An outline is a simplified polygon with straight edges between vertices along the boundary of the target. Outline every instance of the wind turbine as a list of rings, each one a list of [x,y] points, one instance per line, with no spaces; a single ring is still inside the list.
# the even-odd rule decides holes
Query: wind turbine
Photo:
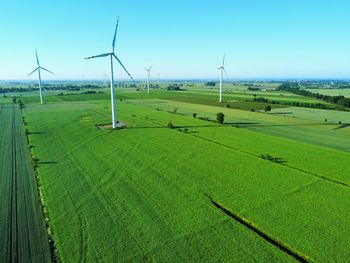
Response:
[[[85,58],[86,59],[90,59],[102,57],[110,57],[110,61],[111,83],[111,96],[112,116],[112,127],[116,129],[117,123],[116,105],[115,90],[114,82],[113,67],[113,58],[115,58],[124,70],[129,76],[132,80],[134,80],[130,74],[120,60],[116,55],[114,51],[115,51],[115,45],[117,32],[119,21],[119,16],[118,18],[112,43],[112,52],[106,53]]]
[[[28,77],[34,73],[36,71],[38,71],[38,75],[39,91],[40,99],[40,103],[43,104],[43,95],[42,91],[41,74],[40,69],[44,70],[52,74],[54,74],[54,73],[40,66],[40,64],[37,51],[36,49],[35,51],[37,63],[37,68],[35,68],[30,74],[29,73],[27,77]]]
[[[108,87],[107,83],[108,81],[108,76],[106,71],[103,76],[103,81],[102,79],[103,83],[103,87],[104,86]]]
[[[144,69],[147,71],[147,83],[148,95],[150,92],[150,72],[153,67],[153,65],[148,68],[145,67]]]
[[[222,88],[223,76],[224,72],[227,78],[228,78],[225,68],[224,63],[225,65],[225,55],[224,53],[223,59],[222,66],[221,66],[217,69],[220,70],[220,94],[219,101],[221,104],[222,100]]]

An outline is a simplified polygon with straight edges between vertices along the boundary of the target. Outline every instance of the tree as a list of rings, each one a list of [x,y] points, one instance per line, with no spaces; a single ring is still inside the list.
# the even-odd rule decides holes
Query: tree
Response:
[[[217,113],[217,114],[216,118],[218,123],[223,124],[224,123],[224,119],[225,115],[221,112]]]
[[[174,129],[174,126],[170,120],[168,124],[167,123],[167,128]]]
[[[270,112],[272,109],[270,105],[266,105],[265,108],[265,112]]]
[[[195,118],[197,117],[197,113],[193,113],[192,115],[194,119]]]
[[[204,84],[207,86],[208,86],[212,87],[216,85],[216,83],[217,82],[211,81]]]

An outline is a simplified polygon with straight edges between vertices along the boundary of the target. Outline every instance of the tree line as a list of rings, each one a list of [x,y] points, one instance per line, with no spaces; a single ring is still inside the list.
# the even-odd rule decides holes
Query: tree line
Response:
[[[330,103],[337,105],[340,107],[345,108],[350,108],[350,98],[347,98],[341,95],[335,96],[326,95],[318,93],[311,92],[306,90],[300,89],[298,83],[283,83],[277,88],[279,89],[277,90],[290,92],[297,95],[314,98]],[[319,103],[315,105],[323,105]]]
[[[97,89],[101,88],[101,86],[93,85],[62,85],[52,86],[50,85],[46,86],[45,84],[45,90],[59,90],[74,91],[78,91],[84,89]],[[17,87],[1,88],[0,86],[0,93],[7,93],[22,92],[26,92],[37,91],[39,87],[35,86],[30,86],[28,87]]]

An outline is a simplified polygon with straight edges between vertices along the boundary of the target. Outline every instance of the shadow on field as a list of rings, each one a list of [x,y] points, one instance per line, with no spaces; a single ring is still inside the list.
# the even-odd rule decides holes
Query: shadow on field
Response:
[[[224,125],[261,125],[261,123],[251,122],[225,122]]]
[[[178,129],[201,128],[216,128],[225,127],[233,125],[260,125],[260,123],[241,122],[233,122],[231,123],[218,124],[202,125],[174,125],[174,129]],[[169,129],[168,127],[164,126],[141,126],[137,127],[128,127],[125,129]]]
[[[333,129],[334,130],[341,129],[343,128],[350,127],[350,123],[348,124],[344,124],[340,125],[337,123],[313,123],[291,124],[268,124],[253,122],[227,122],[223,124],[215,124],[215,123],[208,125],[174,125],[174,129],[180,129],[201,128],[214,128],[233,127],[238,128],[259,127],[294,127],[321,126],[339,126]],[[164,126],[140,126],[136,127],[126,127],[125,129],[129,130],[130,129],[169,129],[168,127]]]
[[[37,164],[40,165],[57,164],[56,163],[58,162],[56,161],[38,161]]]
[[[242,125],[241,128],[248,127],[248,126],[253,127],[295,127],[312,126],[339,126],[339,124],[337,123],[305,123],[301,124],[252,124],[244,126],[246,125],[244,124],[240,124]],[[232,126],[235,127],[240,123],[237,123],[236,126]],[[337,127],[340,128],[344,128],[342,127]],[[350,124],[348,125],[349,127],[350,125]]]
[[[292,112],[271,112],[268,114],[275,115],[289,115],[294,113]]]
[[[129,127],[125,128],[126,130],[135,129],[168,129],[167,127],[163,126],[140,126],[136,127]]]
[[[28,132],[28,135],[34,135],[47,134],[45,132]]]
[[[346,128],[350,126],[350,124],[349,123],[346,123],[342,124],[332,130],[337,130]]]
[[[215,124],[213,125],[180,125],[178,126],[176,125],[175,124],[173,129],[197,128],[210,128],[225,127],[225,125],[215,125]],[[168,127],[164,126],[141,126],[137,127],[128,127],[125,129],[169,129]]]

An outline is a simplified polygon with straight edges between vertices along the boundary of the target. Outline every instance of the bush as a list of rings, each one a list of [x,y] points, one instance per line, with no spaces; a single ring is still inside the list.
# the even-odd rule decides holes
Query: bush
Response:
[[[22,110],[24,107],[24,105],[22,101],[20,99],[19,101],[19,105]]]
[[[272,109],[270,105],[266,105],[268,106],[265,106],[265,112],[270,112]]]
[[[181,90],[180,86],[177,84],[172,84],[174,85],[169,85],[167,88],[167,90],[173,91],[177,91]]]
[[[32,162],[34,170],[36,170],[38,166],[39,159],[35,157],[32,157]]]
[[[97,94],[97,92],[92,90],[88,90],[90,91],[81,92],[81,94]]]
[[[268,103],[268,99],[262,98],[263,97],[258,97],[257,99],[256,97],[254,101],[266,103]]]
[[[193,113],[192,115],[194,119],[195,118],[197,117],[197,113]]]
[[[206,86],[212,87],[216,86],[216,82],[212,81],[205,83]]]
[[[223,124],[224,123],[224,119],[225,115],[221,112],[217,113],[217,114],[216,118],[218,123]]]
[[[170,120],[168,124],[167,123],[167,128],[174,129],[174,126]]]

